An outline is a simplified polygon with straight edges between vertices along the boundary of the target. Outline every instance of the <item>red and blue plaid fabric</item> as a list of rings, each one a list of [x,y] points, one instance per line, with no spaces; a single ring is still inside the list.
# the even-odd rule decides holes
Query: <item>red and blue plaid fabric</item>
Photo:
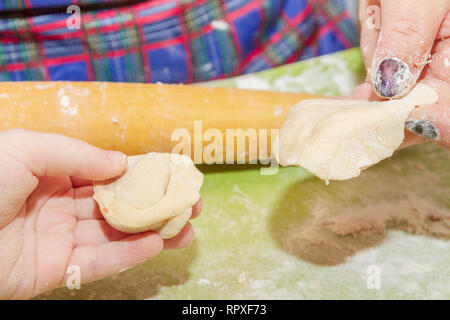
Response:
[[[6,0],[0,2],[0,81],[52,80],[186,83],[216,79],[254,72],[291,62],[352,47],[358,44],[357,33],[343,2],[339,0],[164,0],[142,1],[104,0]],[[81,29],[68,29],[66,23],[69,16],[66,12],[66,6],[77,3],[81,8]],[[107,5],[107,9],[98,10],[99,4]]]

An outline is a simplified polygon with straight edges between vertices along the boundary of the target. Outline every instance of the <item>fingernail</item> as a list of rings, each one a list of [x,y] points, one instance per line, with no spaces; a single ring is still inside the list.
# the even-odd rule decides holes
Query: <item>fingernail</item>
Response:
[[[434,140],[439,140],[440,135],[439,131],[430,121],[424,120],[410,120],[405,123],[405,125],[406,129],[418,135],[427,139]]]
[[[381,97],[388,98],[394,98],[401,97],[407,94],[413,83],[413,76],[408,65],[403,60],[396,58],[390,57],[382,60],[377,69],[374,75],[373,84],[375,92]]]
[[[112,162],[116,164],[117,167],[121,167],[125,161],[126,157],[126,155],[121,152],[115,151],[108,151],[108,157]]]

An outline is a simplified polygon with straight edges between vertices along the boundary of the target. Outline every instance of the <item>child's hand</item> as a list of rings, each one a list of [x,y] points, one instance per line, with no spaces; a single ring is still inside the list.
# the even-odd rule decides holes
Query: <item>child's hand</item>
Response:
[[[357,99],[363,99],[376,100],[380,97],[387,98],[396,98],[406,95],[417,82],[422,82],[433,87],[439,94],[440,98],[437,105],[418,106],[411,114],[406,124],[406,128],[410,131],[406,133],[405,145],[414,144],[429,138],[450,151],[450,19],[450,0],[423,1],[419,0],[360,0],[361,48],[368,73],[366,83],[356,88],[350,97]],[[371,12],[371,6],[381,8],[380,25],[373,24],[373,19],[375,12]]]
[[[92,196],[92,180],[105,180],[119,175],[126,169],[126,156],[119,152],[101,150],[81,141],[60,135],[40,133],[17,129],[0,131],[0,271],[0,298],[29,298],[57,287],[64,286],[67,275],[66,271],[69,266],[76,265],[81,269],[81,282],[93,281],[111,275],[145,260],[159,253],[162,249],[179,248],[187,246],[193,238],[193,227],[188,223],[177,237],[164,241],[155,231],[132,235],[125,234],[114,229],[105,222]],[[201,200],[193,209],[193,218],[201,211]]]

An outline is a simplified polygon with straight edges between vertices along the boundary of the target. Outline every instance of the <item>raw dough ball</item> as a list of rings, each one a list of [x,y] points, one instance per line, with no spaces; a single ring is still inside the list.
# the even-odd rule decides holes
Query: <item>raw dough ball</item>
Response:
[[[190,158],[184,155],[165,153],[147,153],[149,154],[128,157],[128,166],[126,171],[120,178],[94,183],[94,196],[106,221],[115,228],[121,231],[129,233],[137,233],[152,230],[156,231],[165,239],[173,237],[179,233],[190,217],[192,212],[192,207],[200,198],[199,191],[203,182],[203,175],[195,166]]]
[[[416,105],[433,104],[438,101],[438,95],[430,86],[419,84],[403,99],[378,102],[372,102],[361,100],[347,100],[313,99],[303,101],[291,109],[274,144],[274,150],[279,150],[278,162],[282,165],[298,165],[305,168],[320,178],[326,180],[343,180],[357,177],[362,170],[386,158],[391,156],[404,139],[404,122]]]

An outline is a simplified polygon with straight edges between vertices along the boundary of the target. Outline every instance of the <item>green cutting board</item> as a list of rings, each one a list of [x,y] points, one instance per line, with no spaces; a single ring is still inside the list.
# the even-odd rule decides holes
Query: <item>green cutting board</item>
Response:
[[[202,192],[204,211],[193,223],[197,236],[190,247],[183,250],[167,251],[133,268],[103,280],[83,285],[80,290],[58,289],[38,297],[38,299],[323,299],[366,299],[427,298],[450,299],[450,241],[426,235],[415,235],[392,229],[371,243],[356,243],[357,250],[349,254],[344,253],[332,264],[320,263],[296,250],[296,246],[288,245],[293,230],[309,222],[311,217],[310,210],[315,206],[332,205],[342,211],[371,199],[374,203],[387,199],[392,203],[403,200],[406,194],[414,194],[425,200],[437,203],[445,210],[450,210],[450,163],[448,154],[429,143],[398,152],[391,158],[367,170],[357,179],[339,182],[331,182],[328,186],[300,167],[281,168],[276,175],[261,175],[257,166],[199,166],[206,175]],[[293,64],[251,75],[205,84],[209,85],[339,95],[348,94],[353,87],[364,79],[364,68],[359,48]],[[375,289],[367,285],[372,265],[378,267],[380,287]],[[375,184],[389,186],[373,195]]]

